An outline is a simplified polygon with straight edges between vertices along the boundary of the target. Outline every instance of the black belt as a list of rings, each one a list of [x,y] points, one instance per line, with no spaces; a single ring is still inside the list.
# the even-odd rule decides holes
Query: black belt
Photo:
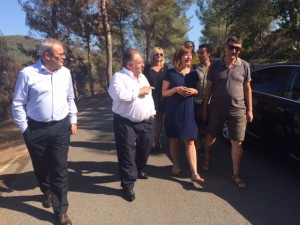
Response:
[[[32,124],[40,125],[41,126],[50,126],[54,125],[59,122],[62,121],[68,117],[65,117],[64,119],[57,121],[53,121],[43,122],[34,120],[28,117],[28,122]]]
[[[129,122],[134,123],[142,123],[154,118],[154,116],[152,116],[148,119],[142,121],[136,122],[134,122],[126,118],[121,116],[118,114],[114,113],[114,116],[117,118],[122,119]]]

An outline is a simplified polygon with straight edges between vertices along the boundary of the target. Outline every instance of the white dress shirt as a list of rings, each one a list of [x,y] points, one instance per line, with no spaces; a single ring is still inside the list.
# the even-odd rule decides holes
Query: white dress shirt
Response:
[[[115,113],[134,122],[140,122],[144,120],[148,119],[156,114],[154,103],[151,92],[148,94],[143,96],[139,96],[139,89],[145,86],[150,86],[148,81],[146,77],[141,73],[138,77],[138,83],[134,78],[134,74],[130,71],[123,67],[120,71],[114,74],[111,80],[109,88],[109,93],[112,99],[113,99],[112,110]]]
[[[34,120],[41,122],[59,121],[65,118],[69,114],[71,124],[72,123],[77,123],[77,108],[74,101],[74,93],[71,75],[69,69],[63,67],[51,73],[45,68],[40,60],[35,64],[27,67],[20,71],[16,82],[14,98],[12,105],[12,114],[16,124],[22,133],[25,131],[28,125],[27,122],[28,117]]]

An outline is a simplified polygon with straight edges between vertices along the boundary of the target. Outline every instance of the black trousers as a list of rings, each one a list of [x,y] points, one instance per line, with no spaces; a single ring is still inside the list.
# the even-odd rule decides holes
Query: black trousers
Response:
[[[114,113],[114,130],[116,146],[118,161],[119,173],[121,181],[121,186],[124,188],[133,188],[133,187],[138,175],[138,171],[142,171],[146,166],[147,162],[151,149],[153,141],[154,135],[154,119],[152,118],[145,120],[141,122],[132,122],[129,120]]]
[[[70,133],[71,125],[67,116],[66,118],[60,121],[46,122],[40,122],[29,119],[28,122],[28,127],[23,134],[25,142],[31,158],[35,175],[38,181],[41,191],[45,194],[50,193],[52,197],[52,202],[54,213],[59,214],[66,213],[68,206],[67,194],[68,190],[68,172],[67,159],[70,140]]]

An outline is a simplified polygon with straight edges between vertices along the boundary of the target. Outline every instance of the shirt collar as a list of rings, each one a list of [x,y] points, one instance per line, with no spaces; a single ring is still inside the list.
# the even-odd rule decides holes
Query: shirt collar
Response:
[[[134,79],[134,75],[132,71],[129,70],[124,67],[123,67],[121,71],[123,73],[124,73],[133,79]],[[140,76],[139,74],[138,78]]]
[[[36,68],[37,68],[39,72],[39,73],[44,74],[50,74],[50,73],[45,67],[42,63],[41,59],[40,59],[36,62],[35,67]]]
[[[241,64],[241,60],[238,56],[237,59],[234,65],[236,65],[240,66]],[[221,65],[226,65],[224,58],[226,56],[223,57],[220,59]]]
[[[57,71],[63,67],[61,67],[58,69],[52,72],[49,71],[43,64],[41,59],[39,59],[36,64],[36,66],[41,73],[48,74],[52,74],[56,72]]]

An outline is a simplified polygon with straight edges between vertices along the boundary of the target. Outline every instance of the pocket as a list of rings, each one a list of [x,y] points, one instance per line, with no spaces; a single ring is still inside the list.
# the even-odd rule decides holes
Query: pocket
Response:
[[[25,141],[28,140],[29,140],[30,136],[30,132],[29,125],[23,133],[23,137]]]

